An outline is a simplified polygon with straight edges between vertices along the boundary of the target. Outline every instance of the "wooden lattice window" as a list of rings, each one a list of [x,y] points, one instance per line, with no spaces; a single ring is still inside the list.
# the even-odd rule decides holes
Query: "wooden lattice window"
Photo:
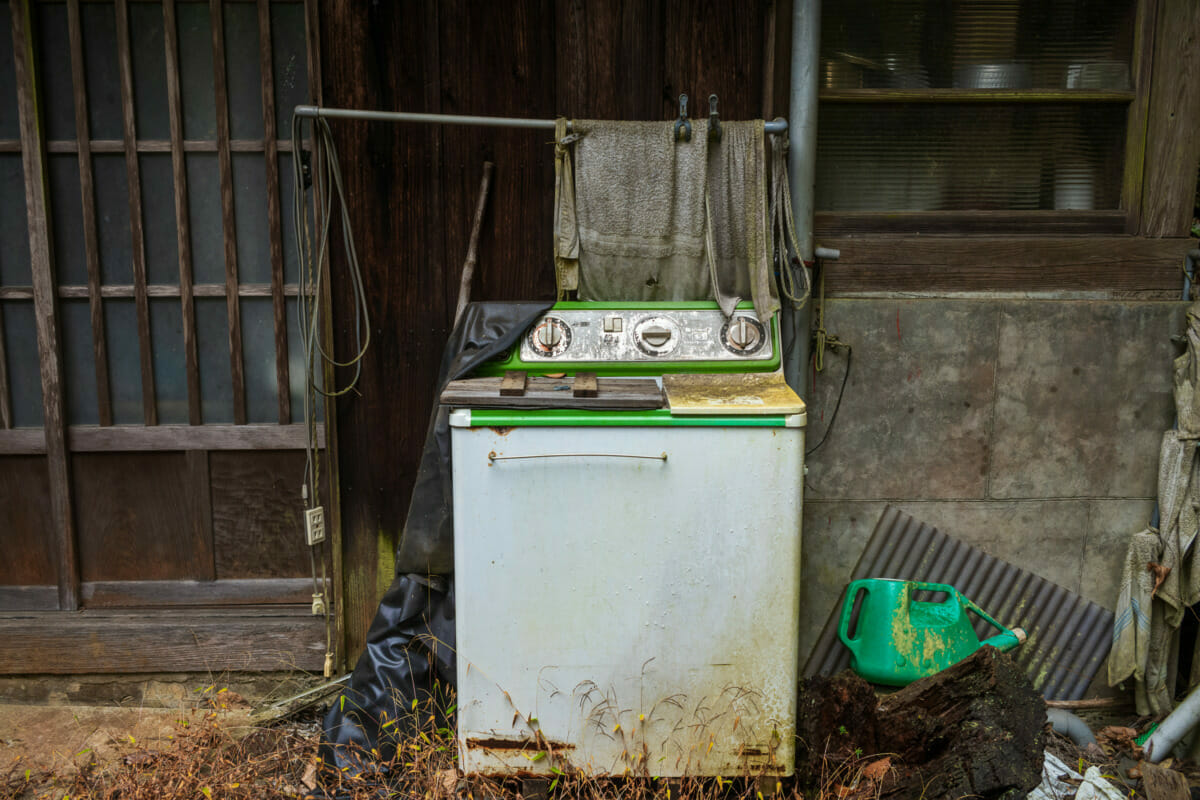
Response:
[[[292,229],[291,108],[309,98],[304,2],[128,2],[69,2],[38,2],[32,9],[42,136],[45,140],[48,212],[58,306],[67,423],[76,425],[299,423],[303,374],[296,318],[299,272]],[[6,57],[0,65],[0,165],[4,252],[0,254],[0,332],[0,423],[5,427],[39,427],[42,421],[32,305],[33,294],[13,65]],[[5,42],[11,41],[11,11],[5,2],[0,17]]]

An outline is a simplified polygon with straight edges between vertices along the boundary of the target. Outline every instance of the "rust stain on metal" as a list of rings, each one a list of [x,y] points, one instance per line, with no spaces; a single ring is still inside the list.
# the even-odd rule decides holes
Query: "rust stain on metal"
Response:
[[[493,737],[489,738],[467,738],[466,743],[468,748],[498,751],[537,751],[535,752],[569,750],[574,749],[575,745],[551,740],[511,739]]]
[[[489,426],[491,431],[495,432],[498,436],[506,436],[512,432],[515,428],[514,426]]]
[[[1104,663],[1111,646],[1112,612],[1058,585],[953,538],[893,507],[886,507],[849,580],[889,578],[951,584],[1009,628],[1022,627],[1029,639],[1010,654],[1048,700],[1079,700]],[[845,595],[838,599],[804,670],[804,675],[833,674],[849,666],[849,652],[841,643],[836,632]],[[987,623],[979,619],[974,627],[982,640],[994,632]]]

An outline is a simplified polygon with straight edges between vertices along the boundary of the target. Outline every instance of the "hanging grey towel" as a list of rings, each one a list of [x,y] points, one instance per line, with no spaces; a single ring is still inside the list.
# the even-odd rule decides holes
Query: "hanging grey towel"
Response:
[[[771,247],[766,189],[766,165],[763,120],[722,122],[722,139],[709,145],[708,184],[710,203],[710,245],[717,291],[713,293],[728,317],[739,299],[752,298],[758,318],[765,323],[780,307],[771,273]]]
[[[705,259],[705,196],[708,166],[707,120],[694,120],[691,141],[675,142],[672,122],[575,120],[572,129],[581,136],[575,144],[575,198],[579,235],[579,296],[581,300],[666,301],[707,299],[713,296],[708,265]]]

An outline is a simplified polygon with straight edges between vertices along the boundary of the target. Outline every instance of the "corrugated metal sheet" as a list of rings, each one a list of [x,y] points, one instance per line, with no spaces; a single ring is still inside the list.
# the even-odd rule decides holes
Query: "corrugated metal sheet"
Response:
[[[1011,654],[1047,699],[1068,700],[1080,699],[1104,662],[1111,646],[1113,613],[1064,588],[955,539],[889,505],[884,511],[850,579],[889,578],[951,584],[1006,626],[1023,628],[1030,638]],[[838,616],[846,595],[844,590],[827,621],[820,638],[803,672],[807,676],[836,673],[849,666],[849,652],[837,637]],[[993,635],[994,630],[981,620],[976,628],[981,637]]]

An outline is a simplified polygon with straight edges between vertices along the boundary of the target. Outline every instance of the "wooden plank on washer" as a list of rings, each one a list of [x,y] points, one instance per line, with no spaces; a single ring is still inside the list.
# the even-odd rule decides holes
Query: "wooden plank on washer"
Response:
[[[187,192],[186,160],[184,150],[178,33],[175,0],[164,0],[163,7],[167,90],[179,271],[179,290],[188,392],[188,411],[190,425],[202,424],[202,413],[194,298],[193,289],[194,278],[190,237],[189,203]]]
[[[0,648],[0,674],[29,673],[167,672],[223,671],[322,670],[325,642],[323,619],[311,615],[307,606],[248,606],[221,614],[212,609],[121,612],[99,610],[77,615],[60,615],[55,612],[27,612],[0,617],[0,635],[9,641],[21,641],[21,647]]]
[[[65,405],[62,389],[63,364],[59,334],[49,227],[49,207],[44,139],[37,110],[38,106],[31,5],[26,2],[11,2],[13,47],[26,203],[43,408],[43,425],[50,493],[50,507],[56,545],[56,573],[58,584],[58,602],[60,610],[73,610],[79,607],[79,570],[65,430]]]
[[[544,377],[528,377],[525,394],[521,396],[500,396],[501,379],[495,376],[451,381],[441,395],[440,402],[447,405],[463,407],[492,408],[654,409],[661,408],[665,405],[661,390],[653,379],[626,379],[596,378],[597,390],[596,396],[573,396],[569,380]]]
[[[86,87],[86,68],[83,49],[79,0],[68,0],[67,6],[78,158],[87,279],[87,296],[89,303],[99,423],[104,426],[113,424],[112,404],[107,357],[103,303],[101,297],[100,253],[98,237]]]
[[[222,0],[210,0],[210,18],[212,37],[220,191],[224,248],[228,326],[234,417],[235,424],[245,424],[247,420],[240,312],[238,293],[238,267],[230,131]]]
[[[505,397],[519,397],[524,395],[526,390],[527,377],[527,373],[523,371],[515,371],[511,370],[505,372],[500,384],[499,391],[500,396]]]
[[[125,156],[129,203],[132,265],[139,346],[144,421],[146,425],[157,425],[157,414],[148,299],[146,293],[146,269],[139,159],[137,152],[131,53],[129,39],[129,21],[127,0],[115,0],[116,28]]]
[[[270,244],[271,280],[274,320],[273,319],[279,420],[282,425],[292,422],[289,369],[289,359],[285,301],[280,192],[271,36],[269,0],[257,0],[264,136],[263,140],[268,217],[268,233]]]

